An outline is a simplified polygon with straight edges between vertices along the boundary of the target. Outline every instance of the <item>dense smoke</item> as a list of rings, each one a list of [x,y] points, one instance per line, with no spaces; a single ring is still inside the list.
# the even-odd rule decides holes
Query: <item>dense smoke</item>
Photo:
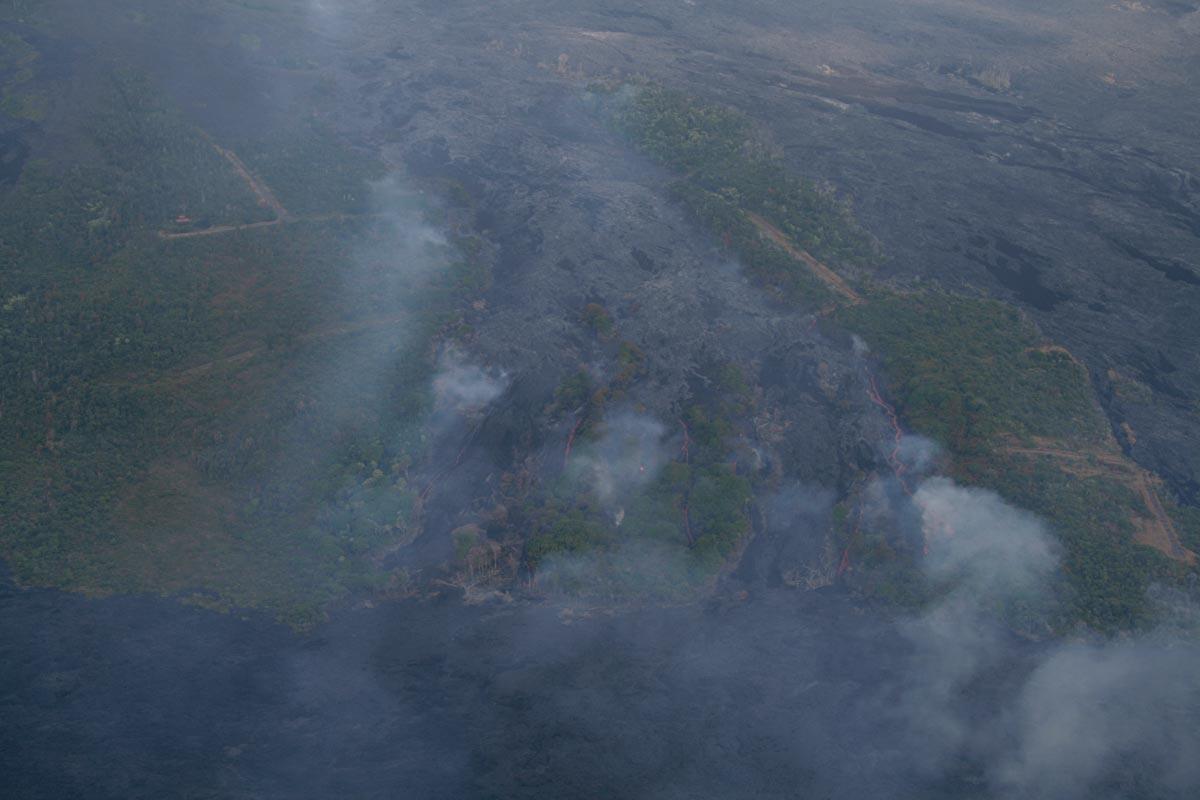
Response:
[[[1048,577],[1057,564],[1056,547],[1039,519],[1006,503],[996,494],[987,490],[959,487],[947,478],[938,477],[925,480],[914,493],[913,502],[920,512],[923,532],[929,545],[923,565],[930,577],[939,582],[951,581],[954,593],[984,607],[1034,593],[1044,588]]]
[[[502,372],[489,371],[468,361],[466,356],[456,347],[448,347],[439,357],[438,370],[433,380],[433,387],[437,408],[442,411],[452,411],[460,415],[475,415],[502,394],[508,383],[508,376]]]
[[[999,796],[1018,798],[1120,797],[1127,788],[1111,783],[1113,775],[1127,775],[1130,763],[1141,764],[1137,779],[1156,791],[1174,792],[1196,786],[1200,773],[1192,757],[1200,743],[1193,725],[1200,708],[1200,654],[1195,647],[1153,633],[1116,641],[1074,641],[1043,646],[1030,667],[1013,661],[1016,644],[1009,629],[1012,624],[1043,632],[1058,562],[1058,546],[1039,519],[1006,503],[992,492],[958,486],[939,476],[922,481],[912,497],[929,545],[923,568],[943,598],[900,627],[913,646],[911,663],[900,686],[900,702],[892,708],[910,732],[912,761],[923,774],[942,774],[956,759],[971,758],[985,764],[990,783]],[[1012,706],[980,708],[971,696],[989,681],[1009,670],[1027,670]]]
[[[575,479],[584,483],[606,507],[617,513],[634,491],[654,480],[663,466],[670,459],[670,452],[663,440],[665,432],[664,426],[652,417],[626,410],[614,413],[605,419],[598,438],[572,455],[569,468]]]
[[[1196,727],[1196,713],[1200,706],[1200,651],[1192,644],[1152,637],[1109,643],[1070,643],[1054,648],[1029,677],[1002,728],[1014,744],[993,764],[993,780],[1006,796],[1017,798],[1067,798],[1121,795],[1135,787],[1117,784],[1103,790],[1101,781],[1133,760],[1146,765],[1148,786],[1163,791],[1183,793],[1200,787],[1200,732]]]

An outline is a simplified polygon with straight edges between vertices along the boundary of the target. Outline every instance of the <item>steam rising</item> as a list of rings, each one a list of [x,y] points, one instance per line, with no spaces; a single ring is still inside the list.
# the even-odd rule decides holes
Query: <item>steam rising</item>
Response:
[[[606,420],[600,438],[589,447],[583,449],[572,459],[572,469],[579,478],[587,482],[603,503],[612,505],[624,502],[633,492],[656,478],[663,465],[670,459],[669,449],[663,443],[665,430],[661,423],[651,417],[625,411],[614,414]]]
[[[995,781],[1009,796],[1029,798],[1066,798],[1095,796],[1093,784],[1131,755],[1150,763],[1161,789],[1179,792],[1200,785],[1200,734],[1195,725],[1200,696],[1199,653],[1194,645],[1150,639],[1104,644],[1068,644],[1055,649],[1029,677],[1007,726],[1016,743],[994,770]]]
[[[914,494],[913,501],[921,515],[923,531],[931,544],[923,568],[937,581],[954,580],[957,591],[969,593],[972,602],[979,603],[1008,599],[1040,590],[1057,564],[1056,547],[1039,519],[1006,503],[993,492],[956,486],[950,479],[939,477],[924,481]]]
[[[912,496],[930,545],[924,568],[932,580],[947,588],[942,600],[901,627],[914,648],[909,667],[900,685],[900,702],[892,709],[911,734],[911,759],[920,773],[942,773],[953,760],[966,756],[987,763],[990,782],[999,796],[1017,798],[1059,798],[1123,796],[1117,788],[1106,789],[1106,781],[1134,756],[1154,766],[1142,779],[1159,791],[1173,792],[1198,785],[1200,772],[1193,754],[1200,751],[1200,740],[1194,727],[1200,707],[1200,654],[1193,644],[1173,643],[1157,633],[1115,642],[1068,642],[1045,647],[1030,668],[1013,662],[1013,639],[996,614],[1022,611],[1035,619],[1050,591],[1050,583],[1058,565],[1057,546],[1039,519],[1008,504],[992,492],[957,486],[944,477],[926,479]],[[1012,669],[1028,669],[1010,710],[980,709],[970,698],[992,676]]]
[[[453,410],[460,414],[466,415],[479,412],[502,394],[508,383],[508,378],[505,373],[488,371],[467,361],[463,353],[451,346],[444,351],[439,360],[438,371],[433,381],[433,387],[438,409]]]

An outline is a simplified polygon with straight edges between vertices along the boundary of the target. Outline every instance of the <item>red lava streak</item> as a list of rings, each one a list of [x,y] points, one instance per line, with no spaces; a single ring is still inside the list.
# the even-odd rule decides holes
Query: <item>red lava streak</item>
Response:
[[[857,512],[855,520],[854,530],[850,537],[849,541],[843,552],[836,574],[837,578],[841,578],[851,567],[850,549],[856,542],[860,535],[862,516],[862,510],[860,506]]]
[[[574,425],[569,434],[566,444],[564,454],[564,469],[569,459],[576,436],[584,421],[585,417],[581,415]]]
[[[888,462],[906,495],[912,495],[912,491],[904,477],[907,468],[900,457],[900,451],[903,439],[903,432],[900,426],[895,410],[882,396],[878,389],[874,376],[869,376],[868,394],[871,400],[884,411],[894,432],[894,446],[888,457]]]
[[[840,577],[846,573],[850,566],[850,549],[848,545],[844,550],[836,575]]]

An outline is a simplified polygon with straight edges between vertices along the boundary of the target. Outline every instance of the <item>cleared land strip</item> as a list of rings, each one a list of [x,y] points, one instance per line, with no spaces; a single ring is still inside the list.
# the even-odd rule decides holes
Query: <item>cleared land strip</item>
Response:
[[[247,224],[215,226],[194,231],[176,232],[159,231],[160,238],[169,240],[193,238],[223,234],[238,231],[277,226],[282,223],[284,219],[276,218],[276,219]]]
[[[274,219],[252,223],[215,226],[199,230],[180,232],[159,231],[159,237],[170,240],[201,237],[274,226],[292,220],[291,215],[268,186],[254,176],[237,154],[211,140],[207,134],[203,134],[217,153],[227,161],[255,196],[262,207],[270,209],[275,215]]]
[[[1136,538],[1139,543],[1152,547],[1174,559],[1189,564],[1197,563],[1197,555],[1182,545],[1174,525],[1155,490],[1153,476],[1122,455],[1100,451],[1074,451],[1047,445],[1033,447],[1007,446],[1000,448],[1002,452],[1024,456],[1050,458],[1064,463],[1069,471],[1082,476],[1104,475],[1119,481],[1130,488],[1139,496],[1150,515],[1149,519],[1135,520]]]
[[[267,351],[266,346],[256,346],[180,370],[170,372],[146,383],[133,382],[129,384],[146,388],[155,388],[176,387],[203,376],[219,367],[227,367],[247,362]],[[336,337],[381,329],[400,324],[410,319],[410,315],[406,313],[372,317],[315,329],[295,337],[295,343],[308,343]]]
[[[171,240],[202,237],[277,226],[283,224],[357,219],[384,216],[380,214],[358,214],[331,213],[300,216],[289,216],[284,219],[277,219],[245,224],[216,226],[194,231],[176,232],[159,231],[160,238]]]
[[[258,199],[260,204],[272,210],[279,222],[289,217],[289,213],[268,186],[254,177],[250,171],[237,155],[232,151],[222,147],[215,142],[211,142],[213,148],[229,162]]]
[[[746,216],[763,234],[792,257],[805,263],[816,276],[830,288],[847,299],[852,304],[857,305],[864,302],[863,298],[850,287],[837,273],[805,251],[795,246],[788,236],[761,216],[747,211]]]

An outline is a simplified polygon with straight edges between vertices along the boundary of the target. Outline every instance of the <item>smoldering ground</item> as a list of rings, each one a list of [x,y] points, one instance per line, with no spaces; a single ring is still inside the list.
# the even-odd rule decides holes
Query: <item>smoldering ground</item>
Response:
[[[908,436],[903,449],[912,495],[882,478],[867,492],[871,522],[929,540],[924,567],[940,594],[924,611],[900,618],[858,604],[836,586],[803,592],[769,571],[739,570],[703,605],[628,608],[617,612],[545,603],[468,607],[451,600],[395,603],[341,613],[310,636],[296,637],[260,619],[241,621],[150,599],[86,602],[49,594],[5,592],[3,685],[15,687],[0,738],[18,778],[65,795],[131,797],[176,794],[182,780],[197,794],[239,797],[872,797],[1188,797],[1195,792],[1200,653],[1193,644],[1164,632],[1120,640],[1039,641],[1014,633],[1012,614],[1036,633],[1059,562],[1053,539],[1040,520],[994,496],[928,473],[937,462],[929,447]],[[580,449],[579,469],[614,514],[630,492],[650,481],[676,448],[664,425],[645,415],[617,413],[592,446]],[[457,350],[445,350],[429,380],[436,427],[452,440],[520,391],[520,381]],[[766,503],[770,547],[812,553],[828,533],[835,491],[796,483]],[[473,472],[468,464],[440,489],[451,506],[465,497]],[[77,772],[56,770],[48,752],[83,765]],[[447,526],[434,524],[429,540],[445,542]],[[79,652],[69,645],[88,630],[90,646]],[[579,559],[557,569],[588,570]],[[416,548],[422,565],[437,554]]]
[[[619,410],[606,418],[596,439],[576,448],[567,470],[571,479],[588,487],[613,516],[623,516],[623,504],[628,502],[632,493],[654,480],[671,455],[671,449],[664,440],[665,426],[652,417],[627,410]]]
[[[3,591],[3,680],[10,690],[0,731],[7,775],[17,782],[92,797],[146,797],[189,792],[234,797],[897,797],[1190,797],[1195,792],[1200,651],[1167,631],[1119,640],[1036,641],[1014,634],[997,609],[1036,598],[1057,562],[1042,522],[995,497],[932,477],[918,486],[912,502],[921,525],[936,531],[927,568],[945,591],[925,611],[899,619],[862,607],[836,588],[800,592],[736,576],[704,606],[642,607],[618,613],[542,604],[467,607],[452,601],[412,601],[344,612],[314,633],[300,638],[258,618],[242,620],[157,600],[129,598],[92,602],[51,593]],[[831,495],[814,490],[782,497],[775,513],[796,509],[792,536],[822,536]]]

